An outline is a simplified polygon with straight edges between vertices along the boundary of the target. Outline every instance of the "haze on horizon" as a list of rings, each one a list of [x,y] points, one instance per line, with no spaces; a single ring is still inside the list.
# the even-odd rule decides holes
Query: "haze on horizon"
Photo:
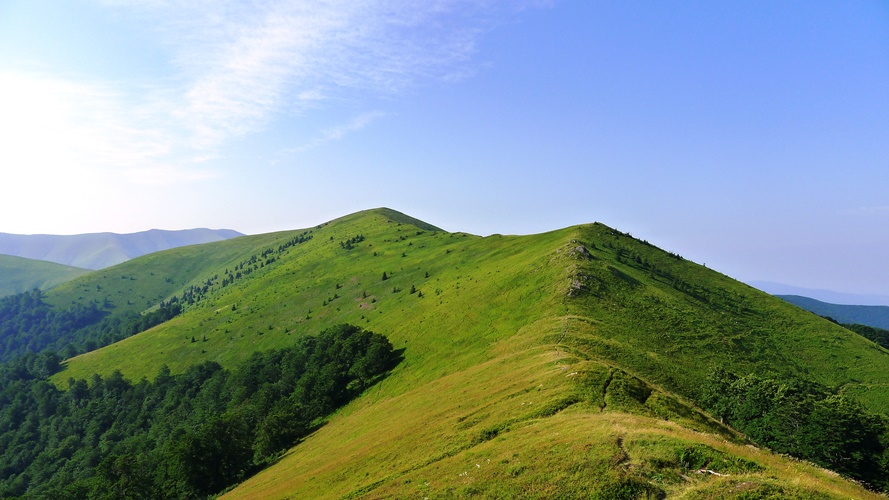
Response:
[[[889,4],[876,0],[856,2],[646,2],[406,0],[299,2],[198,2],[106,0],[14,0],[0,3],[0,158],[4,175],[0,232],[64,234],[214,227],[253,233],[307,227],[362,209],[387,206],[452,231],[527,234],[598,220],[737,278],[865,294],[889,295],[889,230]]]

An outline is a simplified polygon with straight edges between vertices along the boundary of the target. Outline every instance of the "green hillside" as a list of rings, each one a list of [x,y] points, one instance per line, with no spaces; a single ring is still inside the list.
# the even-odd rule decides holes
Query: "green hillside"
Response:
[[[60,284],[90,272],[89,270],[43,261],[7,255],[0,255],[0,297],[11,295],[34,289],[46,290]]]
[[[300,337],[339,323],[352,323],[386,336],[405,357],[389,377],[360,396],[275,464],[228,493],[232,498],[385,497],[578,497],[597,492],[602,498],[673,497],[868,497],[867,490],[822,470],[748,445],[743,437],[702,413],[696,406],[709,375],[718,367],[742,376],[751,373],[810,380],[839,391],[881,415],[889,413],[889,352],[857,335],[720,274],[596,223],[537,235],[481,237],[443,231],[389,210],[370,210],[309,229],[244,238],[158,253],[83,277],[52,290],[45,300],[58,305],[90,299],[113,301],[114,310],[142,310],[193,287],[207,287],[182,316],[115,344],[71,359],[54,378],[57,385],[119,370],[129,379],[153,378],[164,363],[176,374],[207,360],[233,368],[255,351],[291,345]],[[286,243],[311,231],[312,239],[284,248]]]
[[[79,279],[68,282],[54,289],[45,300],[61,308],[72,303],[94,301],[109,304],[109,309],[118,314],[127,311],[140,312],[155,306],[162,300],[169,298],[192,286],[202,285],[204,281],[228,267],[232,267],[243,259],[262,251],[270,245],[287,238],[286,233],[272,233],[263,235],[242,237],[226,241],[221,244],[215,243],[188,246],[154,253],[111,267],[94,272]]]

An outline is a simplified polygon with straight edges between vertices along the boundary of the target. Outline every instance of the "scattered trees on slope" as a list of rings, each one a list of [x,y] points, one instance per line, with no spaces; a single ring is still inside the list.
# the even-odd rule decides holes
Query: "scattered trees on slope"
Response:
[[[347,250],[352,250],[358,243],[363,242],[366,238],[361,234],[340,242],[340,248]]]

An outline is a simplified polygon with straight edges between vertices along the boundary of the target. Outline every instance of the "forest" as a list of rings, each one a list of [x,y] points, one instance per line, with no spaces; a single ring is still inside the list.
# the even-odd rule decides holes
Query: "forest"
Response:
[[[323,418],[381,378],[400,360],[390,343],[384,336],[345,323],[300,339],[290,348],[255,353],[241,365],[228,371],[212,361],[193,366],[184,373],[174,375],[164,366],[153,380],[128,381],[117,372],[106,378],[94,375],[90,381],[68,379],[68,390],[60,390],[46,379],[59,368],[60,357],[50,352],[23,356],[0,367],[0,498],[203,498],[222,491],[262,468],[323,422]]]
[[[153,310],[144,314],[127,313],[110,316],[104,306],[92,301],[84,305],[76,303],[65,309],[54,308],[44,302],[42,291],[35,290],[0,299],[0,362],[10,361],[26,354],[35,354],[48,350],[56,351],[66,359],[84,352],[88,352],[139,333],[176,316],[182,312],[182,306],[177,297],[161,303]]]
[[[751,440],[776,452],[807,460],[861,482],[873,489],[885,491],[889,488],[889,419],[869,413],[858,404],[825,387],[813,382],[786,378],[773,378],[752,374],[741,377],[718,368],[711,374],[703,392],[702,403],[713,415],[747,435]]]

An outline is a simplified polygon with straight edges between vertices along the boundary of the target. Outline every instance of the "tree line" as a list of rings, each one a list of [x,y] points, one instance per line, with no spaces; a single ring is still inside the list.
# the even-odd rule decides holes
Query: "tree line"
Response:
[[[842,324],[842,326],[868,339],[884,348],[889,349],[889,330],[879,328],[866,325],[856,324]]]
[[[398,358],[387,338],[351,325],[338,325],[312,337],[303,337],[292,347],[253,354],[248,360],[230,371],[213,362],[204,362],[174,376],[163,366],[154,380],[128,381],[118,372],[106,377],[94,375],[90,381],[68,379],[68,391],[58,390],[46,377],[58,368],[59,357],[51,353],[30,354],[0,366],[0,498],[201,498],[218,493],[254,473],[308,433],[325,417],[375,382],[397,363]]]
[[[201,284],[185,288],[181,296],[182,304],[192,305],[202,300],[218,287],[224,288],[277,261],[279,257],[292,247],[310,241],[313,237],[312,231],[305,231],[279,245],[277,249],[270,247],[264,250],[259,254],[254,254],[247,258],[242,260],[231,269],[226,268],[223,272],[223,276],[220,283],[218,273]]]

